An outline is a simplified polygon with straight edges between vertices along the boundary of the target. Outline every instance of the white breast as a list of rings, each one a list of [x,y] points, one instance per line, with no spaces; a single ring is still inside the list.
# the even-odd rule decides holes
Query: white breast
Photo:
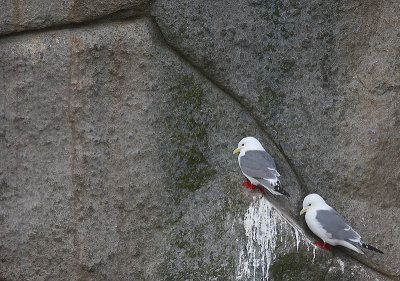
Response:
[[[316,215],[317,213],[315,209],[310,209],[308,210],[307,211],[305,217],[306,222],[311,231],[321,239],[326,242],[331,238],[329,234],[324,230],[318,221],[317,222]]]

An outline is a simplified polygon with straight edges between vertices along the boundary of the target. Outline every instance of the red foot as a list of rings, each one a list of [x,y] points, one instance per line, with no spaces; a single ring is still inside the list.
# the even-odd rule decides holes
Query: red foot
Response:
[[[331,250],[332,248],[332,246],[328,244],[325,243],[325,241],[322,245],[320,242],[316,241],[315,240],[314,244],[323,249]]]
[[[260,187],[257,186],[257,187],[262,194],[265,194],[265,192],[264,188]]]
[[[252,182],[249,181],[247,181],[242,184],[243,185],[248,188],[253,189],[257,186],[254,185],[250,183]]]

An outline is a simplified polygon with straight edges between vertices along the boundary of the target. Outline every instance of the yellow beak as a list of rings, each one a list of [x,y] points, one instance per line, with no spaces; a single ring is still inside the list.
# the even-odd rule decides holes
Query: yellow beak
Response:
[[[302,209],[300,213],[300,215],[304,215],[302,214],[306,213],[307,210],[306,209]]]
[[[240,152],[240,148],[236,148],[233,152],[233,154],[239,153]]]

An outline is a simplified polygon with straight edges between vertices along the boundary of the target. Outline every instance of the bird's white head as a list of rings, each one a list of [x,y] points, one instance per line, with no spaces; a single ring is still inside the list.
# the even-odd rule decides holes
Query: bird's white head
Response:
[[[233,154],[240,152],[240,154],[244,154],[247,150],[265,150],[261,144],[256,138],[252,137],[244,137],[238,144],[238,148],[233,151]]]
[[[318,207],[325,206],[326,204],[324,199],[319,195],[314,193],[315,194],[310,194],[305,197],[303,201],[303,209],[301,210],[300,215],[301,215],[307,212],[308,209]]]

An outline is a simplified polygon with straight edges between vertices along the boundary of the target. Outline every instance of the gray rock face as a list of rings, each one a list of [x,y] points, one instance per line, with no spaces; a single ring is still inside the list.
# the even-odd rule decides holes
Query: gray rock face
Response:
[[[308,192],[318,192],[342,213],[355,229],[364,234],[365,240],[384,249],[386,256],[356,257],[391,275],[400,276],[400,254],[390,241],[395,237],[400,237],[399,218],[399,200],[400,118],[400,71],[398,63],[400,38],[397,27],[400,23],[399,8],[395,1],[359,3],[355,1],[344,4],[322,1],[277,1],[273,2],[249,1],[187,2],[155,1],[152,12],[168,43],[189,60],[214,82],[229,93],[258,120],[263,128],[279,146],[292,164]]]
[[[170,199],[162,183],[164,175],[157,153],[160,140],[154,126],[158,107],[156,100],[147,50],[151,44],[149,28],[145,23],[99,26],[95,28],[64,30],[12,38],[1,42],[1,76],[6,82],[2,87],[2,160],[2,233],[1,237],[2,267],[2,276],[8,280],[34,280],[40,278],[75,280],[143,279],[154,275],[153,265],[160,261],[159,241],[163,239],[165,217]]]
[[[0,35],[28,30],[37,29],[65,24],[78,23],[85,21],[96,19],[106,16],[110,16],[123,17],[131,16],[139,13],[144,10],[147,0],[122,0],[118,1],[92,0],[85,0],[63,1],[59,0],[51,1],[43,0],[39,1],[19,0],[0,0]]]
[[[0,156],[0,280],[367,280],[399,280],[399,188],[399,64],[398,7],[395,2],[346,3],[237,1],[193,2],[156,0],[142,18],[125,18],[143,11],[146,1],[107,3],[77,2],[25,3],[5,1],[7,9],[0,12],[1,34],[86,21],[102,17],[104,21],[0,37]],[[385,252],[383,256],[368,252],[363,257],[337,248],[330,252],[314,248],[313,237],[298,214],[303,197],[310,192],[317,192],[327,199],[367,241]],[[269,195],[265,197],[240,185],[244,178],[232,153],[241,137],[249,135],[257,136],[275,159],[285,188],[292,196],[288,199]]]

